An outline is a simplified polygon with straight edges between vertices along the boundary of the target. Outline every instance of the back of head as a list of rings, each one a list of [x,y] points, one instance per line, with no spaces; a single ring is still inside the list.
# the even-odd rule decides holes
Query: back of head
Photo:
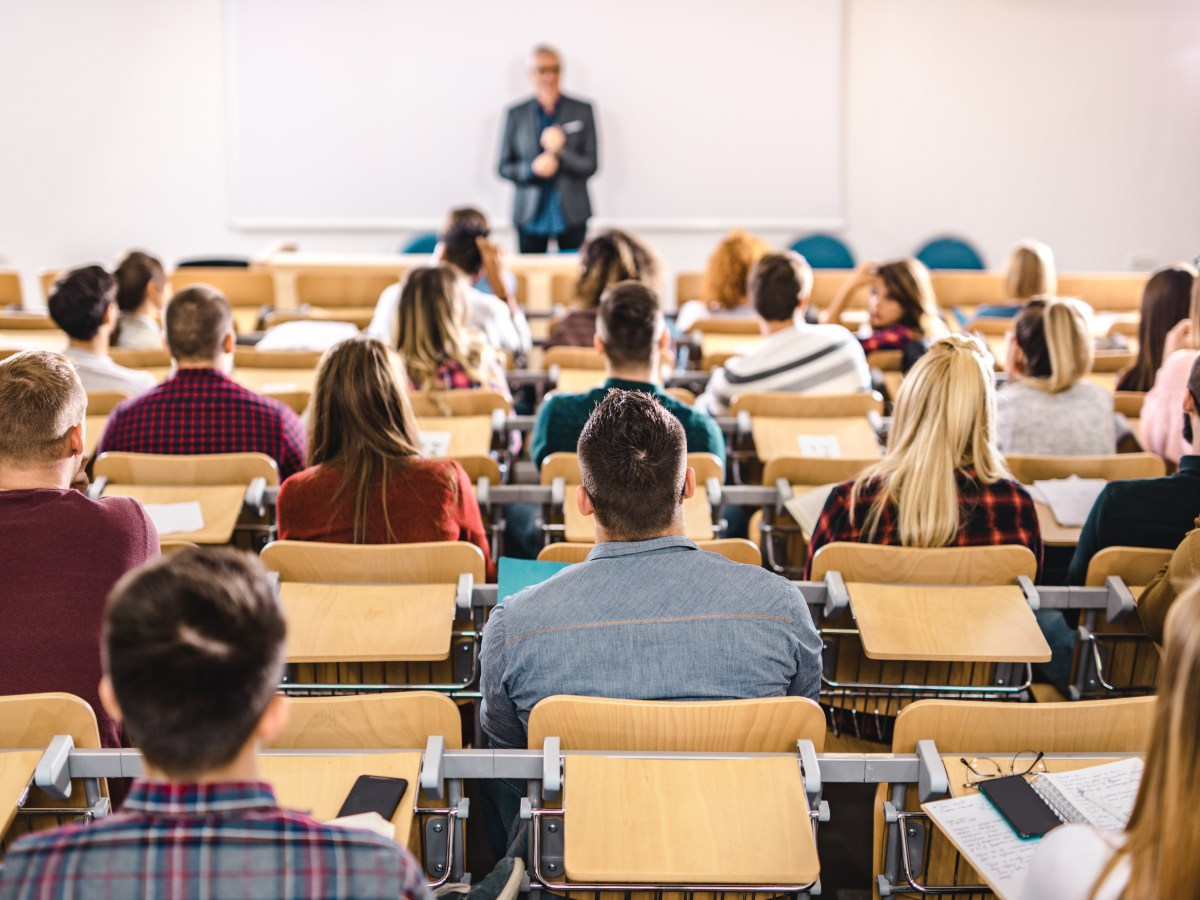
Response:
[[[157,559],[126,575],[113,589],[106,608],[102,639],[102,658],[130,737],[151,765],[178,780],[189,780],[231,763],[246,744],[283,677],[285,627],[282,610],[266,571],[255,556],[228,548],[190,548]]]
[[[443,234],[458,226],[471,226],[482,230],[485,236],[490,232],[489,222],[484,212],[475,207],[465,206],[451,209],[448,213],[442,229]]]
[[[81,341],[90,341],[96,336],[110,307],[116,300],[116,284],[112,276],[100,265],[89,265],[70,270],[54,282],[48,302],[49,313],[57,325],[72,338]]]
[[[63,457],[63,443],[68,431],[83,421],[86,409],[87,396],[73,365],[61,355],[46,351],[25,351],[0,361],[0,404],[3,426],[0,430],[0,461],[18,467],[31,467],[53,463]]]
[[[1157,269],[1148,280],[1143,294],[1140,316],[1138,357],[1128,380],[1123,378],[1118,390],[1149,390],[1153,385],[1158,368],[1161,366],[1166,334],[1175,324],[1191,315],[1191,293],[1198,273],[1192,266],[1181,263]]]
[[[172,358],[179,362],[197,363],[214,362],[221,356],[223,342],[234,326],[231,308],[225,297],[216,289],[208,285],[198,284],[187,287],[175,294],[167,305],[165,313],[165,329],[167,345]]]
[[[733,230],[721,241],[709,257],[705,275],[705,299],[718,304],[725,309],[734,309],[745,303],[747,296],[747,279],[754,264],[771,251],[770,245],[760,238],[740,230]]]
[[[162,264],[156,257],[139,250],[129,251],[119,262],[113,274],[117,285],[117,303],[122,312],[132,312],[137,310],[145,299],[147,288],[152,284],[161,289],[166,285],[166,276]]]
[[[903,257],[881,263],[877,268],[876,275],[888,295],[903,307],[904,313],[900,323],[921,333],[926,337],[939,337],[947,332],[942,322],[928,269],[917,258]]]
[[[1179,595],[1166,616],[1163,660],[1159,670],[1155,717],[1144,770],[1133,811],[1126,829],[1126,840],[1097,883],[1101,883],[1111,869],[1125,858],[1131,863],[1129,882],[1122,896],[1140,898],[1190,896],[1200,881],[1200,858],[1194,850],[1200,843],[1200,821],[1194,813],[1200,798],[1200,770],[1195,761],[1200,752],[1200,586],[1194,585]]]
[[[580,254],[581,274],[576,286],[576,300],[581,307],[589,309],[597,307],[604,291],[610,286],[620,281],[636,280],[656,289],[658,274],[658,263],[651,251],[633,236],[621,230],[609,230],[597,234],[586,243]]]
[[[793,251],[767,253],[751,268],[748,280],[748,289],[750,300],[759,316],[769,322],[780,322],[792,320],[797,309],[811,293],[813,281],[813,273],[804,257]]]
[[[1032,383],[1053,394],[1070,387],[1091,370],[1094,356],[1094,346],[1089,327],[1090,308],[1074,298],[1039,298],[1031,299],[1022,309],[1014,321],[1014,336],[1025,362],[1025,374]]]
[[[682,501],[686,470],[686,437],[681,423],[649,394],[637,391],[624,391],[613,389],[592,413],[581,434],[578,444],[578,454],[583,486],[592,502],[597,519],[611,537],[621,540],[640,540],[660,536],[674,521]]]
[[[1055,295],[1057,288],[1056,270],[1052,251],[1046,244],[1032,240],[1024,240],[1015,245],[1008,258],[1005,277],[1005,292],[1007,297],[1016,301],[1025,301],[1037,295]]]
[[[377,339],[361,334],[333,345],[320,359],[309,411],[309,465],[329,465],[343,473],[342,489],[335,503],[353,499],[354,542],[364,542],[367,529],[367,511],[372,492],[382,492],[390,468],[419,454],[419,435],[405,383],[407,377],[398,356]],[[386,531],[391,533],[387,504],[382,504]]]
[[[658,341],[665,327],[656,296],[652,289],[637,281],[622,281],[608,288],[602,296],[597,319],[597,333],[604,343],[604,353],[614,368],[642,367],[653,364]]]
[[[478,222],[461,222],[451,226],[441,235],[442,249],[442,261],[458,268],[470,278],[476,277],[484,266],[483,257],[478,245],[478,239],[487,237],[489,233],[486,224],[481,226]]]
[[[902,546],[939,547],[948,545],[959,532],[960,514],[956,470],[971,468],[979,481],[989,485],[1009,475],[995,441],[995,404],[991,358],[976,337],[949,335],[933,342],[928,352],[918,360],[903,381],[896,402],[887,452],[883,460],[865,471],[855,483],[853,495],[870,480],[880,479],[881,490],[864,524],[869,537],[873,534],[883,510],[891,503],[895,503]]]
[[[423,389],[433,389],[437,366],[446,358],[453,358],[466,365],[469,360],[469,349],[465,326],[465,304],[459,279],[454,270],[446,266],[422,266],[409,271],[401,289],[398,312],[397,346],[411,380]]]

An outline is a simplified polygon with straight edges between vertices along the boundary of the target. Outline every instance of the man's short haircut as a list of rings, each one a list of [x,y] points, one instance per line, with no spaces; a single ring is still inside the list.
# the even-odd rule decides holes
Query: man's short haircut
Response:
[[[604,344],[606,358],[616,367],[649,365],[654,361],[656,343],[665,327],[654,290],[639,281],[626,280],[609,287],[601,297],[596,324],[597,332]]]
[[[804,257],[792,250],[764,255],[752,268],[748,277],[748,296],[758,315],[766,321],[779,322],[791,320],[801,300],[811,293],[813,281],[813,272]]]
[[[686,470],[686,437],[682,424],[649,393],[613,389],[592,413],[583,430],[578,443],[578,454],[583,486],[592,502],[597,519],[610,535],[628,540],[644,539],[659,535],[670,526],[682,501]]]
[[[539,55],[553,55],[559,62],[561,66],[562,56],[557,49],[550,45],[545,43],[540,43],[533,48],[530,54],[530,60],[534,59]]]
[[[56,324],[73,339],[87,341],[93,339],[99,330],[106,314],[116,297],[116,284],[112,275],[99,265],[88,265],[70,270],[64,274],[53,284],[48,302],[49,313]]]
[[[161,288],[166,285],[166,275],[161,262],[155,257],[143,251],[132,249],[118,263],[113,273],[117,287],[116,300],[119,308],[124,312],[134,312],[140,307],[145,298],[147,288],[152,283]]]
[[[460,222],[450,226],[441,237],[442,245],[442,261],[455,266],[464,272],[470,278],[476,277],[483,267],[483,259],[476,238],[488,236],[488,229],[478,223]]]
[[[121,578],[107,600],[101,643],[103,669],[110,679],[129,735],[150,764],[177,779],[190,779],[229,764],[248,741],[283,676],[285,627],[282,610],[266,571],[255,556],[228,548],[188,548],[152,561]]]
[[[166,339],[171,356],[176,360],[197,362],[215,360],[220,355],[223,340],[232,327],[232,311],[225,297],[216,289],[208,285],[198,284],[186,288],[175,294],[167,305],[165,313]]]
[[[83,422],[87,401],[87,396],[74,367],[65,357],[49,351],[24,351],[0,362],[0,459],[23,466],[52,463],[63,457],[63,441],[70,428]]]

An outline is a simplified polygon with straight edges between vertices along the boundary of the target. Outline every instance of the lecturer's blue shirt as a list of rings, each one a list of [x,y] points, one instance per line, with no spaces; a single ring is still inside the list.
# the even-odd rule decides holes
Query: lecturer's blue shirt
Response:
[[[562,211],[556,174],[553,178],[542,180],[539,201],[535,217],[523,227],[527,233],[539,235],[555,235],[563,233],[567,227]],[[538,136],[546,129],[558,123],[558,105],[549,113],[537,102]]]

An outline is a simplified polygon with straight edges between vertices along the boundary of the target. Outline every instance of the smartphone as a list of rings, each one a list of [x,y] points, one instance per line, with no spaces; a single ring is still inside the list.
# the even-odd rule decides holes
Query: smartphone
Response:
[[[361,775],[356,780],[337,814],[337,818],[369,812],[375,812],[390,822],[407,789],[408,784],[407,780],[393,777],[369,775]]]
[[[1040,837],[1064,822],[1022,776],[1014,775],[979,782],[979,789],[1021,838]]]

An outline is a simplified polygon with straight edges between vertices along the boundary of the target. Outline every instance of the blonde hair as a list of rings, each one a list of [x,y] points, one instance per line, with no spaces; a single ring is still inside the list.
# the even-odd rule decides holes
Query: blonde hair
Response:
[[[410,269],[401,291],[398,310],[397,349],[402,357],[410,379],[420,390],[436,390],[440,388],[436,375],[438,367],[447,360],[458,361],[473,382],[482,382],[483,350],[479,343],[471,339],[466,327],[466,298],[459,276],[448,266],[427,266]]]
[[[873,540],[884,510],[894,503],[901,545],[913,547],[943,547],[951,543],[960,530],[960,504],[956,471],[972,467],[977,480],[988,485],[1010,476],[996,443],[995,406],[991,357],[977,338],[965,335],[949,335],[936,340],[906,376],[898,394],[887,452],[883,460],[861,473],[851,488],[850,502],[852,516],[859,491],[869,482],[879,480],[882,485],[865,518],[864,529],[868,541]]]
[[[1068,389],[1091,370],[1094,358],[1094,343],[1089,329],[1090,307],[1075,298],[1038,298],[1031,299],[1018,315],[1014,324],[1015,340],[1024,358],[1024,380],[1052,394]]]
[[[727,310],[735,309],[746,303],[748,294],[748,276],[755,264],[773,249],[761,238],[740,230],[733,230],[721,241],[709,257],[705,274],[705,299]]]
[[[875,269],[875,276],[888,296],[902,306],[904,312],[900,323],[919,332],[923,337],[934,338],[945,335],[948,331],[941,316],[929,272],[924,264],[912,257],[902,257],[882,263]]]
[[[1200,767],[1195,763],[1200,751],[1200,585],[1193,585],[1178,597],[1166,617],[1163,659],[1159,671],[1158,692],[1152,733],[1134,809],[1125,830],[1125,841],[1106,865],[1092,889],[1092,898],[1121,862],[1127,859],[1131,872],[1122,897],[1132,900],[1193,895],[1200,880],[1200,821],[1195,812],[1200,799]]]
[[[1007,297],[1014,300],[1023,301],[1040,294],[1053,295],[1057,289],[1056,269],[1052,251],[1046,244],[1032,240],[1024,240],[1014,246],[1007,261],[1004,288]]]
[[[83,422],[88,398],[72,363],[60,354],[46,351],[24,351],[0,362],[0,408],[3,412],[3,426],[0,430],[0,458],[22,466],[52,463],[63,457],[63,442],[71,428]]]

